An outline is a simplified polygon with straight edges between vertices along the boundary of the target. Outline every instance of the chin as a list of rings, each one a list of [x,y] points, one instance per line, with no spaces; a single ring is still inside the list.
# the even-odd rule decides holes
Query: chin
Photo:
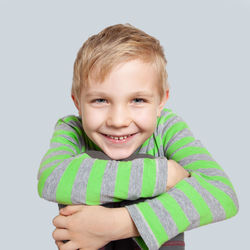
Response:
[[[128,152],[105,152],[111,159],[116,160],[122,160],[127,158],[133,154],[133,151],[132,153]]]

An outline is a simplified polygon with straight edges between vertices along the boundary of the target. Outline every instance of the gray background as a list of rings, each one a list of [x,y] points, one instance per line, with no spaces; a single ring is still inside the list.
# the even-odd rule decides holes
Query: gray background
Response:
[[[0,211],[1,221],[1,249],[56,249],[51,236],[53,229],[51,220],[57,213],[56,205],[38,198],[36,176],[40,161],[48,146],[55,122],[59,117],[72,113],[76,114],[70,95],[73,63],[78,49],[87,38],[109,25],[128,22],[156,37],[161,41],[166,53],[171,90],[170,100],[167,105],[184,118],[197,138],[199,138],[228,174],[237,192],[240,203],[240,211],[237,216],[229,220],[195,229],[186,233],[186,250],[235,249],[248,248],[249,208],[249,189],[248,185],[249,175],[249,117],[250,51],[249,46],[250,2],[246,0],[223,0],[197,1],[193,0],[159,1],[107,1],[52,1],[22,1],[0,0],[0,64],[1,150],[1,179],[0,183],[1,201]]]

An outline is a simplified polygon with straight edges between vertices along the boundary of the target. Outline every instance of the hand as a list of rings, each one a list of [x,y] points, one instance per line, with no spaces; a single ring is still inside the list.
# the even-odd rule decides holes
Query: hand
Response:
[[[185,170],[182,166],[175,161],[173,160],[168,160],[168,174],[167,185],[166,190],[168,191],[173,187],[180,181],[185,178],[190,177],[190,176],[189,172]]]
[[[53,237],[55,240],[57,245],[60,250],[74,250],[78,249],[91,250],[95,250],[100,248],[104,246],[113,240],[114,225],[115,221],[115,217],[113,216],[112,209],[101,206],[75,205],[72,205],[64,208],[60,210],[60,214],[53,219],[53,223],[56,228],[53,233]],[[65,240],[69,241],[65,243],[62,242]]]

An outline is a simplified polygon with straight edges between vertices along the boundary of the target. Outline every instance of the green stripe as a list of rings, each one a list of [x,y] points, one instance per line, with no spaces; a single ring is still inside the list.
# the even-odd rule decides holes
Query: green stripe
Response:
[[[175,142],[171,145],[168,147],[167,152],[167,158],[170,158],[171,155],[180,148],[194,141],[195,140],[194,137],[190,136],[189,137],[185,137]]]
[[[131,167],[132,167],[132,163],[131,161],[129,162],[120,162],[118,163],[116,179],[114,194],[114,198],[115,197],[119,199],[127,199],[128,195],[129,186]],[[116,201],[115,199],[114,201]]]
[[[177,115],[174,113],[169,113],[164,116],[160,117],[159,122],[158,120],[158,125],[163,124],[164,124],[171,118]]]
[[[59,119],[56,124],[56,127],[62,124],[63,123],[65,122],[61,119]]]
[[[163,110],[165,112],[172,112],[172,109],[164,107]]]
[[[140,198],[141,197],[152,197],[154,192],[156,181],[156,161],[151,159],[146,158],[144,159],[143,168],[143,180],[141,194]]]
[[[183,192],[188,198],[192,203],[196,210],[200,216],[200,225],[204,225],[212,222],[213,219],[211,211],[207,204],[204,200],[203,198],[198,191],[185,180],[182,180],[174,187],[177,188]]]
[[[58,203],[65,204],[72,204],[71,197],[72,190],[74,183],[74,181],[80,166],[83,160],[89,156],[85,155],[82,157],[80,157],[76,158],[69,163],[62,176],[61,177],[57,187],[56,194],[56,200]]]
[[[144,202],[139,202],[141,203],[136,204],[137,208],[139,209],[142,214],[144,219],[145,219],[153,233],[158,243],[158,245],[162,245],[165,241],[167,241],[169,237],[168,236],[164,228],[159,219],[155,213],[155,212],[148,203]]]
[[[173,112],[172,109],[164,107],[162,111],[163,112],[169,112],[169,113]]]
[[[79,148],[73,143],[65,138],[61,137],[53,137],[50,142],[52,143],[55,142],[53,143],[58,143],[66,145],[69,145],[72,146],[76,151],[78,155],[80,152]]]
[[[74,128],[80,137],[84,136],[83,135],[83,130],[77,127],[74,127]]]
[[[201,173],[199,173],[199,175],[207,180],[215,181],[219,181],[219,182],[223,183],[229,187],[233,190],[234,190],[234,186],[233,188],[232,184],[229,179],[223,176],[209,176],[205,174]]]
[[[81,153],[82,153],[86,151],[86,147],[84,146],[82,146]]]
[[[71,121],[77,121],[81,123],[81,119],[80,121],[77,117],[71,116],[64,118],[64,121],[60,119],[57,123],[57,127],[58,126],[63,123],[64,124],[68,125],[69,126],[75,130],[76,130],[76,132],[81,136],[79,137],[83,136],[83,130],[77,127],[78,126],[74,126],[67,124],[67,123]]]
[[[44,186],[45,183],[47,179],[53,171],[62,161],[52,166],[51,167],[44,170],[39,179],[38,186],[38,192],[40,197],[42,198],[42,194]]]
[[[160,195],[157,198],[163,205],[166,210],[170,215],[174,221],[178,229],[179,233],[184,232],[186,229],[190,224],[189,220],[188,219],[177,201],[170,195],[168,193],[164,193]]]
[[[92,167],[91,171],[89,175],[87,187],[86,192],[86,204],[89,205],[99,205],[100,203],[100,196],[102,183],[103,177],[105,170],[106,166],[108,162],[107,160],[95,160],[92,166]]]
[[[42,162],[39,169],[40,169],[47,164],[57,160],[62,160],[67,159],[71,157],[71,155],[67,154],[63,154],[65,155],[56,155],[49,158],[43,161]]]
[[[90,150],[102,151],[101,150],[92,140],[87,139],[88,141],[88,145]]]
[[[149,143],[152,138],[152,136],[151,136],[141,145],[140,149],[145,147],[148,146]]]
[[[141,238],[143,237],[138,236],[140,237],[135,237],[133,238],[137,243],[140,247],[140,248],[144,250],[148,250],[148,248],[143,239]]]
[[[60,146],[56,148],[52,148],[48,150],[44,156],[44,157],[54,152],[65,151],[66,151],[73,154],[72,155],[76,154],[75,153],[72,149],[66,146]]]
[[[62,135],[70,137],[70,138],[74,139],[75,143],[79,145],[80,144],[77,136],[75,132],[63,130],[61,129],[58,130],[54,132],[53,137]],[[66,139],[68,140],[67,137]]]
[[[68,116],[64,118],[63,117],[63,121],[67,123],[71,121],[79,121],[79,119],[75,116]]]
[[[174,135],[179,132],[186,128],[188,128],[188,126],[185,122],[181,121],[180,121],[178,122],[177,122],[170,127],[166,132],[165,130],[165,133],[163,137],[163,144],[166,145],[168,144],[171,138],[173,138]]]
[[[213,168],[221,170],[223,169],[218,165],[218,163],[214,161],[202,160],[197,160],[197,161],[190,163],[186,165],[183,165],[184,168],[190,170],[194,171],[200,169],[206,169]]]
[[[231,197],[224,192],[218,188],[209,183],[197,174],[195,173],[193,173],[193,175],[200,184],[203,187],[213,195],[219,202],[224,209],[226,216],[226,218],[229,218],[233,216],[237,213],[237,208]]]
[[[193,155],[204,154],[211,156],[209,152],[204,148],[198,147],[189,147],[191,146],[183,148],[178,151],[173,155],[172,154],[172,159],[178,162],[183,159],[185,158]]]

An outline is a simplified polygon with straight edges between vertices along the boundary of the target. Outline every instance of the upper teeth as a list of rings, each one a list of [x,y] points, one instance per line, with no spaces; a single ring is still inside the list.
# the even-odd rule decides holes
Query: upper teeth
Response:
[[[116,136],[106,135],[109,137],[116,140],[122,140],[127,138],[129,136],[122,136],[118,137]]]

